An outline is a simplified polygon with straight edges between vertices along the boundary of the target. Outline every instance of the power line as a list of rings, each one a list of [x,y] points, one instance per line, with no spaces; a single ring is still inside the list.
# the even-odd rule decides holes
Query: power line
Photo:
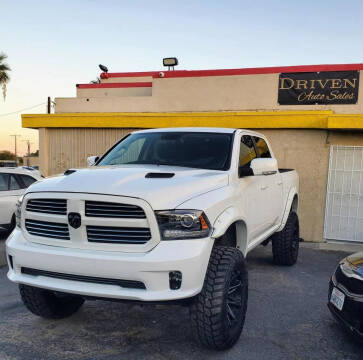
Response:
[[[5,116],[6,116],[19,113],[23,111],[32,109],[36,107],[38,107],[42,105],[44,105],[47,103],[45,102],[39,104],[26,108],[16,111],[8,113],[2,114],[0,114],[0,117]]]

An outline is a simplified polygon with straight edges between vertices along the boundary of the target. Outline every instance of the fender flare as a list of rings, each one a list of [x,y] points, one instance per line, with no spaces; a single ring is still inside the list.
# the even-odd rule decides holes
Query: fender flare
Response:
[[[287,219],[290,213],[291,208],[293,204],[294,199],[297,198],[296,208],[296,212],[297,212],[298,206],[298,193],[296,187],[292,187],[289,192],[285,205],[284,213],[283,214],[281,223],[280,227],[275,231],[277,232],[282,231],[284,228],[287,221]]]
[[[242,252],[245,257],[247,253],[247,224],[245,220],[241,216],[237,216],[237,210],[232,206],[226,209],[219,214],[213,224],[213,232],[211,236],[215,239],[220,237],[224,235],[231,225],[236,224],[236,238],[237,248]]]

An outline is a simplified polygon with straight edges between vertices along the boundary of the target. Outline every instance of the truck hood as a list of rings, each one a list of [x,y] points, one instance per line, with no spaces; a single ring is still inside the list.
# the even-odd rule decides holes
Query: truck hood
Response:
[[[84,169],[77,169],[68,175],[63,175],[49,178],[39,183],[36,183],[28,188],[27,193],[42,192],[68,192],[100,194],[132,197],[145,200],[151,205],[154,210],[169,209],[175,208],[182,203],[194,197],[215,189],[228,185],[228,173],[223,171],[207,170],[168,166],[146,165],[124,165],[122,166],[93,167]],[[158,174],[169,174],[170,177],[159,178]],[[149,173],[156,174],[157,177],[145,177]]]

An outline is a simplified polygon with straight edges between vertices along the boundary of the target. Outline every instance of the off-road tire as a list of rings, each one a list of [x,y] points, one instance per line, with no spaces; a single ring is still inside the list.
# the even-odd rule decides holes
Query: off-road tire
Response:
[[[299,224],[298,215],[294,212],[290,212],[287,221],[283,230],[274,234],[272,237],[272,245],[273,259],[275,264],[289,266],[294,265],[297,261],[299,249]]]
[[[84,302],[82,297],[73,295],[57,293],[53,291],[38,288],[26,285],[20,284],[19,287],[21,297],[24,304],[27,308],[29,310],[34,314],[41,317],[51,319],[59,319],[67,317],[77,312]]]
[[[200,343],[206,347],[217,350],[224,350],[233,346],[239,338],[243,328],[247,309],[248,291],[248,275],[243,255],[238,249],[229,247],[218,247],[213,248],[210,259],[201,293],[196,297],[190,307],[191,322],[194,335]],[[230,310],[236,318],[233,319]]]

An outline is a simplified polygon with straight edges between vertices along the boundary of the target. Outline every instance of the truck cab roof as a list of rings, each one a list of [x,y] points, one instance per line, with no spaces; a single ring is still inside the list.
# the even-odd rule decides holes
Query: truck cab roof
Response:
[[[230,128],[214,127],[181,127],[179,128],[159,128],[143,130],[139,130],[132,133],[141,133],[164,132],[195,132],[218,133],[222,133],[231,134],[238,131],[242,131],[254,136],[265,137],[260,133],[245,129]]]

